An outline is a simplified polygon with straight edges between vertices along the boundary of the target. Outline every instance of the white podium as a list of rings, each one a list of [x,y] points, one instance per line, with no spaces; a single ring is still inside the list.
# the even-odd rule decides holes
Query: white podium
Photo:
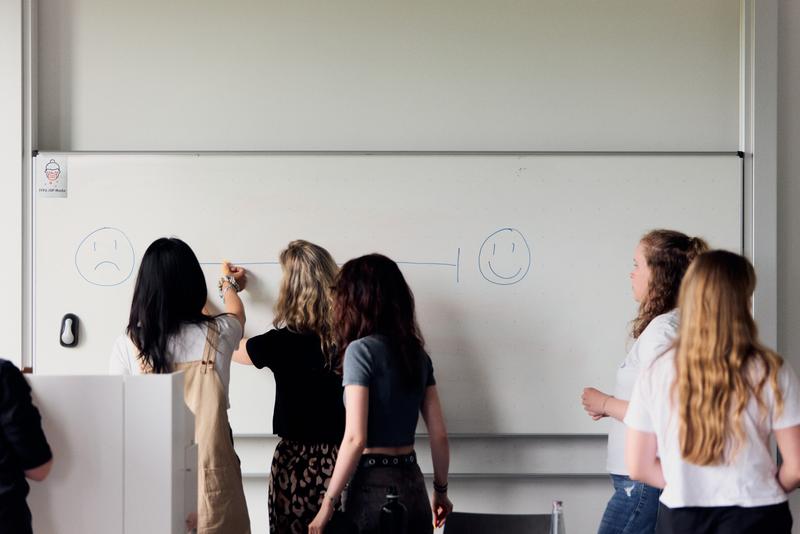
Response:
[[[34,401],[42,415],[44,430],[54,454],[54,465],[50,476],[42,483],[32,482],[28,501],[33,517],[33,530],[38,534],[117,534],[186,533],[185,517],[197,509],[197,452],[194,443],[194,418],[183,401],[183,373],[166,375],[114,376],[27,376],[33,390]]]

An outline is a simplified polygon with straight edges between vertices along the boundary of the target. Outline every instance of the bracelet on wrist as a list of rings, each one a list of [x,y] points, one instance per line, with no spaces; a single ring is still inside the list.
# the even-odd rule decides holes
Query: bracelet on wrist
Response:
[[[325,500],[329,501],[333,508],[336,509],[339,507],[341,496],[336,496],[325,493]]]
[[[232,276],[228,275],[224,275],[219,278],[217,286],[219,291],[219,295],[220,299],[224,301],[224,293],[227,289],[231,288],[238,293],[240,291],[240,287],[236,280]]]
[[[606,406],[609,399],[614,397],[611,395],[607,395],[602,404],[601,407],[602,414],[607,416],[608,414],[606,410]]]
[[[448,483],[440,484],[438,484],[435,480],[433,483],[434,492],[442,494],[446,494],[448,489]]]

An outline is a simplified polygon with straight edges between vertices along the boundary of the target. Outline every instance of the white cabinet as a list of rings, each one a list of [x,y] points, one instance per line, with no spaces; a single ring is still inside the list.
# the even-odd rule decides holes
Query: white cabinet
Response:
[[[54,465],[50,476],[43,483],[32,483],[28,500],[33,516],[34,531],[38,534],[71,534],[102,533],[106,534],[183,533],[187,514],[197,508],[197,455],[194,443],[194,418],[183,401],[183,373],[168,375],[122,376],[28,376],[35,402],[42,415],[44,429],[54,455]]]

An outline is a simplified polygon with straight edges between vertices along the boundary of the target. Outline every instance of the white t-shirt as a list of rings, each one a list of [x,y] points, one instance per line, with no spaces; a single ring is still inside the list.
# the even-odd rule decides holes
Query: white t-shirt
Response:
[[[630,428],[656,434],[660,459],[666,486],[659,500],[668,507],[711,507],[734,506],[751,507],[772,505],[787,501],[787,496],[778,483],[776,461],[770,456],[769,437],[772,431],[800,425],[800,387],[796,373],[785,362],[778,374],[778,385],[784,396],[784,408],[780,417],[776,417],[773,391],[768,380],[762,393],[767,409],[766,417],[761,417],[756,400],[752,396],[742,415],[746,439],[728,465],[700,466],[688,463],[682,459],[679,442],[679,416],[673,410],[670,391],[675,378],[674,350],[658,360],[642,374],[634,389],[625,421]]]
[[[616,382],[613,396],[622,400],[629,400],[639,373],[669,349],[676,335],[678,326],[678,310],[674,310],[653,318],[646,328],[635,341],[625,359],[618,368],[616,375]],[[626,428],[623,423],[612,418],[608,437],[607,460],[606,468],[609,473],[620,475],[628,475],[624,457]]]
[[[223,385],[227,397],[229,387],[231,359],[243,335],[243,330],[240,322],[235,316],[227,314],[219,316],[215,320],[219,330],[217,353],[215,359],[215,367]],[[181,329],[179,333],[171,338],[168,343],[168,351],[174,363],[188,362],[202,359],[204,351],[208,326],[204,324],[186,324]],[[127,335],[123,334],[116,339],[109,362],[109,374],[141,374],[139,362],[135,348]]]

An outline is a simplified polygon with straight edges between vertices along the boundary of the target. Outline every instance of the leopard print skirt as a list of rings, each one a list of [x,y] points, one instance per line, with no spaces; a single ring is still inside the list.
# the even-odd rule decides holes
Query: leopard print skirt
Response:
[[[339,448],[339,444],[321,443],[305,443],[281,439],[276,448],[273,458],[269,483],[269,522],[271,534],[307,534],[309,524],[317,514],[325,491],[332,475]]]

